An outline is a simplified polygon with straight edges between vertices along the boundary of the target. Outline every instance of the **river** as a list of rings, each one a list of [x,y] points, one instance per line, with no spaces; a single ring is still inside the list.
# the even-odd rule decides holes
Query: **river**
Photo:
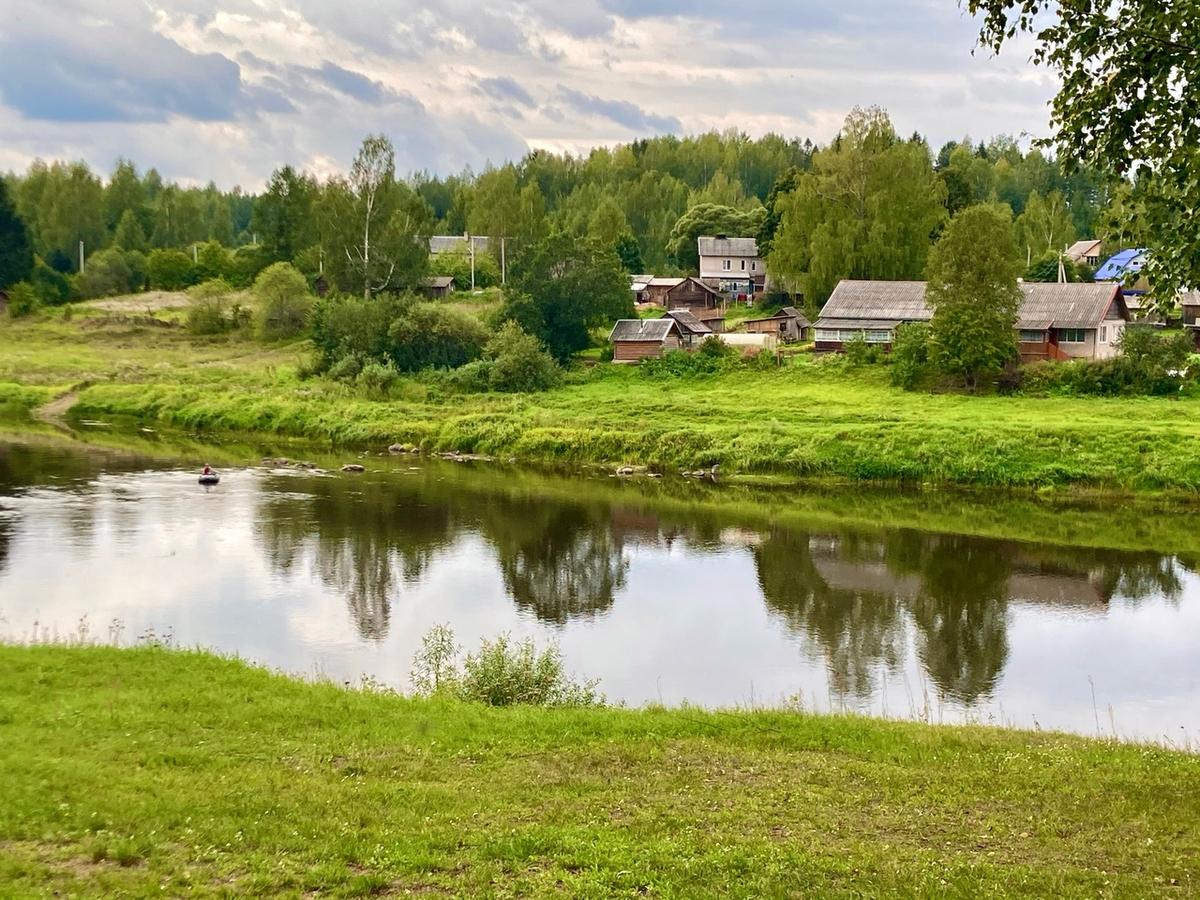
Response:
[[[150,440],[109,447],[11,436],[0,444],[0,633],[13,640],[70,636],[82,626],[103,642],[114,628],[128,642],[148,634],[231,654],[289,672],[355,682],[364,675],[403,690],[420,637],[436,624],[448,623],[465,648],[503,632],[557,643],[571,672],[594,679],[611,701],[716,707],[783,705],[942,722],[978,722],[1155,740],[1194,747],[1200,736],[1200,516],[1193,510],[1057,507],[1043,502],[763,485],[749,488],[687,482],[616,479],[603,472],[567,478],[490,464],[372,456],[361,475],[337,470],[352,454],[320,457],[328,472],[261,463],[256,448],[212,448],[224,476],[213,490],[195,483],[203,449],[162,447]]]

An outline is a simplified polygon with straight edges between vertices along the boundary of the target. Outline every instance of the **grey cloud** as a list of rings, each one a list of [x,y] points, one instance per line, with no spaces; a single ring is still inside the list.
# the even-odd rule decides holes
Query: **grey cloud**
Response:
[[[682,125],[678,117],[659,115],[649,112],[628,101],[605,99],[574,90],[563,85],[558,85],[558,94],[562,101],[581,113],[603,117],[634,132],[641,133],[655,133],[678,132],[682,130]]]
[[[483,93],[494,99],[502,101],[511,101],[530,108],[535,107],[536,103],[530,93],[515,79],[509,76],[497,76],[478,79],[478,86]]]
[[[320,68],[307,70],[325,84],[346,95],[368,104],[380,104],[392,98],[394,94],[379,81],[375,81],[361,74],[347,70],[329,61],[325,61]]]

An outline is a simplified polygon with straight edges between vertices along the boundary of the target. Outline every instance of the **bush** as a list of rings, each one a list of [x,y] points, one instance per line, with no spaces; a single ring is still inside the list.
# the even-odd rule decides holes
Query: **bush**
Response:
[[[484,393],[494,389],[492,385],[493,361],[488,359],[481,359],[463,365],[457,368],[443,371],[434,375],[434,382],[437,386],[456,393]]]
[[[419,302],[409,305],[390,325],[387,332],[388,342],[388,355],[401,372],[412,372],[428,368],[455,368],[479,358],[488,339],[487,331],[476,318],[466,313],[434,303]]]
[[[412,299],[383,294],[367,300],[359,296],[331,295],[316,302],[311,318],[314,343],[326,368],[332,367],[340,360],[348,356],[384,361],[389,358],[390,342],[388,332],[392,322],[401,316],[412,303]]]
[[[40,257],[36,257],[29,281],[40,303],[46,305],[59,305],[67,302],[71,296],[71,286],[67,276],[50,266]]]
[[[194,334],[201,335],[219,334],[229,330],[237,324],[238,316],[229,299],[233,289],[224,279],[213,279],[193,287],[188,291],[189,303],[186,315],[187,329]]]
[[[354,354],[350,354],[339,359],[328,368],[328,376],[336,380],[345,381],[356,380],[358,375],[362,372],[364,365],[361,357]]]
[[[455,643],[452,630],[446,626],[436,626],[424,636],[421,649],[414,655],[411,679],[417,693],[427,696],[452,696],[465,701],[495,706],[525,705],[578,707],[604,705],[604,697],[595,690],[597,681],[576,682],[566,672],[559,651],[551,647],[539,652],[531,639],[515,642],[507,634],[492,640],[484,639],[476,653],[467,655],[460,666],[457,659],[459,648]]]
[[[133,273],[126,259],[124,252],[118,248],[110,248],[96,252],[87,260],[84,269],[74,278],[73,292],[78,299],[85,299],[108,297],[128,293],[133,289]]]
[[[1104,396],[1127,395],[1176,395],[1187,381],[1195,376],[1190,371],[1193,346],[1190,335],[1184,331],[1166,332],[1144,327],[1125,328],[1120,345],[1123,355],[1095,361],[1079,360],[1068,362],[1040,362],[1025,367],[1021,381],[1021,392],[1027,394],[1095,395]]]
[[[929,327],[927,323],[914,322],[900,325],[896,330],[890,361],[890,377],[893,384],[907,390],[912,388],[927,374],[929,353]]]
[[[652,378],[696,377],[730,371],[744,367],[746,362],[739,350],[724,343],[714,336],[704,340],[695,352],[677,351],[668,351],[660,357],[644,359],[640,366],[642,376]]]
[[[253,291],[259,305],[258,314],[258,332],[263,339],[274,340],[293,337],[303,332],[307,327],[313,306],[313,298],[309,292],[307,282],[303,275],[289,263],[281,262],[272,265],[262,271],[254,281]]]
[[[878,363],[882,356],[882,352],[878,346],[867,342],[863,336],[859,334],[849,341],[844,342],[843,347],[846,359],[852,367]]]
[[[261,245],[247,245],[239,248],[227,257],[226,268],[226,279],[237,288],[243,289],[248,288],[252,285],[259,274],[273,262],[272,258]]]
[[[389,363],[370,362],[362,366],[355,379],[355,384],[369,394],[386,397],[390,389],[397,379],[399,375],[394,366]]]
[[[191,258],[180,250],[172,249],[156,249],[150,253],[147,259],[147,275],[151,288],[162,290],[181,290],[196,283],[197,279]]]
[[[32,285],[25,280],[14,284],[6,289],[8,296],[8,313],[10,317],[15,318],[25,317],[33,313],[39,305],[38,296]]]
[[[232,268],[232,254],[217,241],[209,241],[197,247],[196,260],[194,264],[196,281],[204,281],[218,279],[228,279]]]
[[[513,321],[504,324],[485,346],[485,355],[491,364],[488,376],[491,389],[500,392],[535,392],[548,390],[559,383],[561,371],[557,364],[537,338],[525,332]]]

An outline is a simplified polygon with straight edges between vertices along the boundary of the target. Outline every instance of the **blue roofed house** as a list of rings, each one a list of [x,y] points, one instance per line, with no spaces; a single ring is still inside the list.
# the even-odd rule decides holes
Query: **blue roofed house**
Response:
[[[1115,253],[1097,268],[1094,278],[1095,282],[1117,282],[1121,284],[1126,304],[1132,316],[1139,317],[1143,310],[1143,298],[1149,287],[1147,280],[1139,274],[1145,265],[1148,253],[1145,248],[1127,248]]]

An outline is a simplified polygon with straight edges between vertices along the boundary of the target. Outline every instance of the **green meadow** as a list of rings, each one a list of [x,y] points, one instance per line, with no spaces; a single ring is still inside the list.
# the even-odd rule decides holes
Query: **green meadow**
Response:
[[[0,767],[0,882],[5,896],[641,896],[684,897],[849,896],[1192,896],[1200,889],[1200,758],[1168,750],[1054,735],[760,711],[497,708],[298,681],[204,653],[145,648],[0,646]]]
[[[884,366],[850,367],[841,360],[801,354],[772,371],[745,370],[704,377],[650,378],[634,367],[578,365],[562,387],[541,395],[453,394],[420,377],[404,378],[383,398],[325,378],[299,377],[311,352],[306,341],[268,346],[243,337],[196,338],[180,328],[147,325],[129,318],[81,311],[64,321],[59,313],[32,320],[0,322],[0,408],[11,416],[31,412],[52,397],[62,397],[55,408],[69,419],[123,420],[200,432],[255,432],[377,448],[396,442],[417,444],[427,451],[456,450],[530,462],[648,466],[663,472],[719,466],[727,474],[773,474],[813,479],[1002,487],[1195,494],[1200,484],[1200,400],[1192,398],[1121,398],[1033,397],[906,392],[890,385]]]

